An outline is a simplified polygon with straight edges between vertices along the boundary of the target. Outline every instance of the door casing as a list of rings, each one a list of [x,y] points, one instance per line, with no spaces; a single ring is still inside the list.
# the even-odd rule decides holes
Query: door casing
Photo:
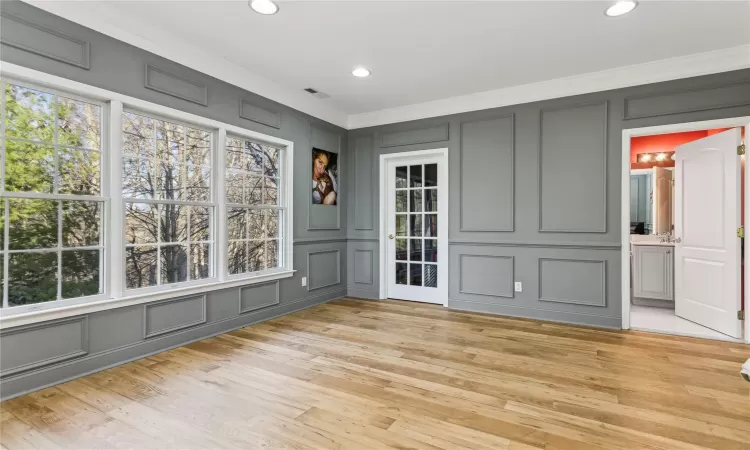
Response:
[[[439,247],[445,255],[449,255],[449,233],[450,211],[449,164],[449,148],[443,148],[394,153],[380,155],[379,162],[379,233],[379,295],[379,299],[388,299],[388,277],[393,275],[388,273],[387,254],[388,228],[387,199],[386,171],[388,162],[393,160],[429,156],[437,156],[441,158],[443,168],[438,177],[445,181],[439,182],[438,188],[446,190],[448,203],[445,207],[445,216],[447,220],[438,223],[440,227],[445,227],[445,242],[439,241]],[[449,278],[436,293],[442,300],[443,306],[448,307],[448,294]],[[449,267],[448,256],[445,261],[440,263]],[[448,279],[451,273],[448,272]]]

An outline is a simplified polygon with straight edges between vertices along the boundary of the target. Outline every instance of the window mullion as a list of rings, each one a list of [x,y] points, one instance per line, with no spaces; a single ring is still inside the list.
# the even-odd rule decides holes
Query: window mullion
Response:
[[[4,273],[3,276],[4,283],[3,284],[3,293],[2,304],[5,309],[9,306],[8,294],[9,278],[9,255],[8,251],[9,247],[9,203],[8,199],[2,198],[1,200],[4,204],[4,215],[2,219],[4,222],[4,249],[3,257],[4,261],[3,268]]]
[[[123,104],[119,101],[110,102],[108,134],[109,132],[109,149],[108,153],[109,171],[109,202],[108,225],[105,229],[105,248],[109,255],[108,262],[107,278],[109,282],[109,296],[118,298],[123,296],[125,281],[125,247],[124,224],[124,201],[122,195],[122,157]]]
[[[227,277],[228,256],[227,221],[226,182],[226,129],[221,127],[215,135],[212,152],[212,181],[213,187],[212,192],[214,203],[217,205],[215,213],[211,224],[215,233],[212,237],[214,241],[214,260],[215,274],[219,281],[224,281]]]

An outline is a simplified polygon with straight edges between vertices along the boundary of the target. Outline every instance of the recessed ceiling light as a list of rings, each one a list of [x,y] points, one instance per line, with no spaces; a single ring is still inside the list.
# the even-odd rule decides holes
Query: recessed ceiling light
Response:
[[[250,0],[249,3],[250,7],[256,12],[260,14],[267,15],[271,15],[276,14],[279,10],[278,5],[274,2],[270,0]]]
[[[605,12],[606,15],[612,17],[620,16],[628,13],[635,9],[638,3],[634,0],[618,0],[617,2],[608,8]]]
[[[370,70],[367,69],[363,67],[360,67],[353,70],[352,73],[354,76],[362,78],[367,77],[371,74]]]

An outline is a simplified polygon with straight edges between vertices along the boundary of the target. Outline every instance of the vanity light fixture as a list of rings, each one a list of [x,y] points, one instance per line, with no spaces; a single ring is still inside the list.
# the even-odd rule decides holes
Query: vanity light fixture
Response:
[[[610,17],[615,17],[623,15],[628,13],[635,9],[637,5],[637,1],[633,0],[619,0],[605,10],[605,14]]]
[[[367,77],[372,73],[367,68],[361,67],[357,67],[352,71],[352,75],[359,78],[363,78]]]
[[[662,163],[671,160],[675,160],[675,151],[667,152],[649,153],[643,153],[637,155],[637,162],[642,163],[652,162],[653,161]]]
[[[267,15],[271,15],[275,14],[279,11],[279,7],[274,1],[270,0],[250,0],[249,5],[254,11],[260,14]]]

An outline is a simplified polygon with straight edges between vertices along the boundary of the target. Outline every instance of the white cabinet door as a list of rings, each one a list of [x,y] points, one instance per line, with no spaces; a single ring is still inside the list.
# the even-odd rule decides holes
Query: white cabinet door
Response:
[[[740,256],[741,239],[737,237],[737,230],[741,223],[740,192],[740,157],[736,153],[741,141],[741,130],[736,128],[676,147],[675,185],[675,236],[682,241],[675,244],[675,305],[676,315],[736,338],[741,338],[741,322],[736,316],[741,306],[740,281]]]
[[[633,293],[634,297],[652,299],[673,300],[673,248],[670,246],[656,246],[636,245],[633,252],[634,260],[634,286]]]

